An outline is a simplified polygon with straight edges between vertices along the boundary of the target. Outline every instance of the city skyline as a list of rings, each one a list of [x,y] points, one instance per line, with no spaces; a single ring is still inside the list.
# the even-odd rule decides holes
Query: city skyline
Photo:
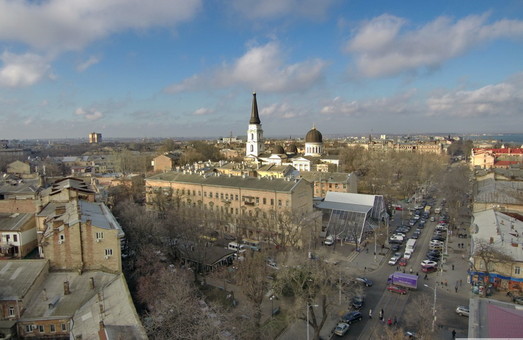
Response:
[[[516,1],[491,2],[487,1],[421,3],[409,0],[399,3],[352,1],[277,0],[183,1],[156,0],[154,4],[131,0],[120,0],[86,3],[75,0],[28,1],[18,2],[0,0],[0,139],[83,137],[96,130],[106,138],[133,137],[195,137],[245,135],[250,115],[252,92],[256,92],[264,136],[303,136],[314,125],[325,135],[416,134],[445,132],[452,134],[518,132],[523,120],[523,3]]]

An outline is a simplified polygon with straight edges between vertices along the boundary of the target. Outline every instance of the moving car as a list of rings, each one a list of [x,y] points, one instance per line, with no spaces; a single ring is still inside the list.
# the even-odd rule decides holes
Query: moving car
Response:
[[[340,336],[344,336],[347,332],[349,329],[349,324],[347,323],[342,322],[338,323],[334,331],[334,334]]]
[[[517,304],[523,305],[523,296],[516,296],[518,297],[514,297],[513,300],[514,303]]]
[[[359,321],[362,320],[362,316],[361,312],[357,311],[353,311],[345,314],[341,317],[341,320],[342,322],[350,324],[355,321]]]
[[[388,285],[386,289],[391,292],[398,293],[402,295],[403,295],[407,294],[407,290],[401,287],[394,285]]]
[[[352,307],[355,309],[361,309],[363,307],[364,303],[364,297],[362,296],[354,296],[352,299]]]
[[[469,315],[469,307],[467,306],[458,306],[456,309],[456,313],[461,316],[464,316],[468,317]]]
[[[362,283],[367,287],[371,287],[373,285],[373,281],[365,277],[356,277],[355,281]]]

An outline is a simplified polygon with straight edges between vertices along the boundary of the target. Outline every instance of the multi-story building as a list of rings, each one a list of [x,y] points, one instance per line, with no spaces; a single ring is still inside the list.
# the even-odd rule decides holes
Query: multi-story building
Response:
[[[34,213],[0,213],[0,256],[22,258],[29,254],[33,250],[37,247],[37,237]]]
[[[37,216],[37,229],[40,236],[39,241],[39,249],[42,256],[50,261],[51,270],[75,270],[79,271],[94,270],[101,270],[111,272],[121,272],[121,240],[124,236],[124,232],[105,204],[75,199],[65,203],[55,202],[48,203]]]
[[[153,159],[151,163],[155,172],[166,171],[170,171],[174,170],[176,165],[175,166],[176,162],[180,157],[179,153],[173,154],[175,153],[168,153],[157,156]]]
[[[476,168],[476,167],[488,169],[495,168],[506,168],[512,165],[523,164],[523,148],[473,148],[470,157],[471,167]]]
[[[291,214],[295,216],[304,216],[312,213],[313,207],[312,203],[313,193],[312,186],[308,181],[274,178],[256,178],[244,176],[240,177],[220,175],[205,175],[177,172],[159,174],[145,179],[147,204],[152,207],[157,197],[164,197],[190,207],[198,208],[224,216],[231,222],[225,226],[223,232],[230,233],[256,239],[263,239],[265,233],[270,226],[262,225],[255,229],[248,229],[238,230],[238,222],[243,218],[257,218],[261,219],[280,214]]]
[[[97,144],[102,143],[102,135],[101,133],[97,133],[93,132],[89,134],[89,143],[92,144]]]
[[[469,273],[471,283],[486,287],[488,282],[498,289],[522,291],[523,289],[523,215],[517,213],[503,212],[491,209],[473,213],[471,252],[471,261],[472,267]]]
[[[352,173],[320,172],[301,172],[299,177],[306,180],[314,185],[314,197],[325,197],[327,192],[334,192],[357,193],[357,178],[356,174]]]

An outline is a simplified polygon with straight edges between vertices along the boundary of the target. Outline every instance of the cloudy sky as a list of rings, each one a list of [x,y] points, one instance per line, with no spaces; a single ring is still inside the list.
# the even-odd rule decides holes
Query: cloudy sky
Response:
[[[256,91],[265,136],[302,136],[314,125],[325,135],[350,135],[420,133],[522,132],[523,120],[523,1],[463,1],[263,0],[16,0],[0,0],[0,139],[86,137],[90,131],[100,132],[106,137],[205,137],[245,135],[250,114],[252,91]]]

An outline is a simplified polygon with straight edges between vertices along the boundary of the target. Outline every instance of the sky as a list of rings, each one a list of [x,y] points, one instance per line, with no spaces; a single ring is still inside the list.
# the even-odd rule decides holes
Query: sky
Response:
[[[313,125],[325,136],[440,133],[450,134],[523,132],[523,0],[501,0],[497,1],[469,0],[456,1],[272,0],[0,0],[0,139],[87,138],[89,132],[99,132],[106,138],[132,137],[205,138],[246,135],[251,108],[252,92],[256,92],[262,126],[266,137],[303,137]]]

